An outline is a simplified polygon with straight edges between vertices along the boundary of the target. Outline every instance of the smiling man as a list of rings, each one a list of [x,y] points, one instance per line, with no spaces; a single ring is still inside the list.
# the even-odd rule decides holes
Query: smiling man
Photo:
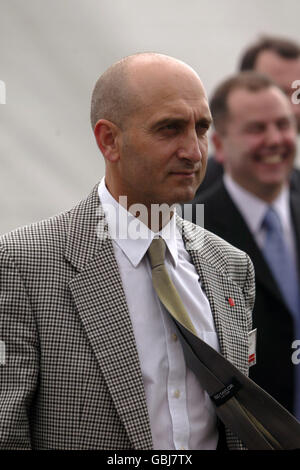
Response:
[[[224,179],[198,198],[196,202],[205,204],[205,227],[249,254],[254,264],[256,275],[256,301],[254,309],[254,324],[258,329],[257,364],[250,369],[250,375],[253,379],[300,419],[300,371],[298,366],[292,362],[293,342],[300,337],[299,321],[300,317],[299,268],[300,244],[300,199],[298,194],[290,192],[288,183],[296,152],[296,123],[288,98],[270,79],[255,72],[244,72],[225,81],[215,90],[211,100],[211,107],[215,128],[213,140],[217,157],[223,163],[225,171]]]
[[[248,374],[248,335],[251,328],[251,313],[254,301],[254,283],[253,266],[248,256],[217,237],[175,215],[173,205],[190,200],[204,176],[207,156],[207,133],[211,117],[203,85],[194,70],[178,60],[160,54],[146,53],[128,57],[111,66],[97,81],[92,97],[91,120],[96,141],[105,159],[105,176],[88,198],[70,211],[29,227],[22,228],[2,237],[0,241],[0,339],[6,346],[6,363],[0,365],[0,447],[11,449],[212,449],[221,448],[223,435],[211,400],[193,373],[186,365],[176,326],[154,290],[148,252],[154,237],[163,238],[166,250],[165,267],[189,315],[189,319],[197,335],[235,364],[244,374]],[[168,207],[157,227],[153,223],[151,209],[158,204]],[[240,440],[226,429],[227,446],[231,449],[245,448]],[[234,295],[234,306],[227,302]],[[133,225],[136,229],[133,234],[128,228]]]
[[[225,117],[218,107],[218,92],[216,98],[212,98],[212,107],[215,112],[215,125],[218,132],[212,137],[219,159],[223,161],[226,172],[237,183],[242,187],[259,198],[270,203],[275,200],[287,183],[294,161],[296,150],[296,130],[295,123],[288,100],[277,86],[272,86],[268,79],[249,73],[240,76],[240,87],[238,78],[227,95],[226,104],[229,119],[225,122]],[[247,89],[247,79],[249,84]]]

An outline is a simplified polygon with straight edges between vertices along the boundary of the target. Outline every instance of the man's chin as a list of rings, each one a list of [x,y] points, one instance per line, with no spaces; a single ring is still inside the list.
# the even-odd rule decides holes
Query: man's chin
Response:
[[[181,191],[178,195],[174,203],[172,204],[182,204],[190,202],[194,199],[196,193],[196,189],[194,190],[195,189],[191,190]]]

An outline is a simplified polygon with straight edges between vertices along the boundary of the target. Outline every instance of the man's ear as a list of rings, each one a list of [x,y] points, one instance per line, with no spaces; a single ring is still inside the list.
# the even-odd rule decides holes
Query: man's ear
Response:
[[[214,145],[215,151],[215,157],[214,155],[215,160],[222,164],[224,164],[225,159],[224,155],[223,146],[223,141],[221,136],[220,135],[220,134],[215,131],[212,135],[211,138]]]
[[[99,148],[105,159],[111,162],[116,162],[119,158],[119,151],[118,140],[119,128],[113,123],[105,119],[100,119],[96,124],[94,130],[94,134]]]

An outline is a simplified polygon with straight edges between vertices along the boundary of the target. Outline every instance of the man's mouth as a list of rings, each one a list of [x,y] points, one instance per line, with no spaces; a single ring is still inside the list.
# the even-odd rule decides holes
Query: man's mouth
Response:
[[[257,162],[269,165],[275,165],[280,163],[284,161],[285,157],[282,155],[278,153],[276,154],[269,155],[263,156],[257,156],[255,159]]]
[[[191,176],[195,175],[195,174],[197,171],[197,169],[192,169],[194,170],[188,169],[190,170],[182,170],[172,171],[171,173],[176,175]]]
[[[189,176],[194,175],[195,172],[193,171],[185,172],[187,171],[177,171],[172,173],[178,175],[182,175]]]

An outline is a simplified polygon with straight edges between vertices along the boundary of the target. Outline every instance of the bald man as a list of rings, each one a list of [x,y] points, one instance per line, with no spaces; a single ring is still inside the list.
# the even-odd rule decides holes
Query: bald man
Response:
[[[105,176],[88,197],[69,212],[3,236],[0,240],[0,337],[2,354],[0,364],[0,447],[6,449],[222,449],[222,428],[218,426],[214,406],[201,384],[187,367],[175,324],[155,293],[147,251],[155,236],[163,237],[166,245],[165,266],[187,310],[197,334],[205,341],[223,354],[244,373],[248,374],[248,340],[254,296],[253,268],[248,256],[203,229],[180,219],[173,204],[191,200],[205,173],[207,154],[207,133],[211,118],[204,89],[198,75],[186,64],[164,55],[149,53],[130,56],[111,66],[97,81],[92,98],[91,121],[97,144],[105,160]],[[226,430],[227,447],[231,449],[245,448],[238,438]],[[227,301],[234,296],[234,305]]]

